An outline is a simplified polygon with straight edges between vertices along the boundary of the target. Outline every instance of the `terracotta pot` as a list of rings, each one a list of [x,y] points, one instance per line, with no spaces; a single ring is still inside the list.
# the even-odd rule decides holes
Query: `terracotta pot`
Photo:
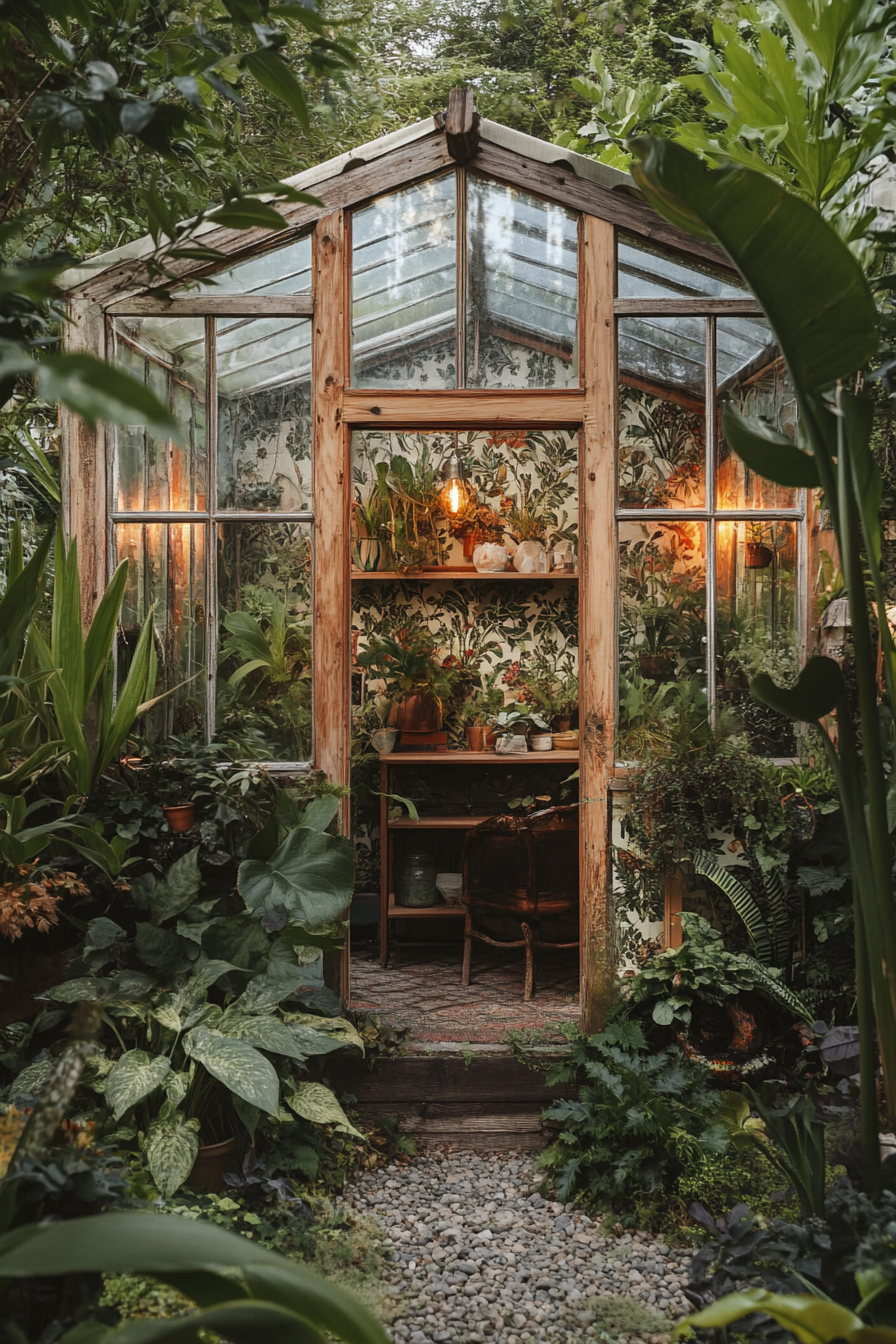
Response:
[[[566,716],[554,715],[552,722],[552,727],[555,732],[567,732],[570,730],[571,720],[571,716]]]
[[[216,1144],[200,1145],[196,1159],[187,1182],[193,1188],[215,1193],[219,1193],[227,1189],[223,1174],[235,1167],[236,1139],[232,1137]]]
[[[177,805],[167,805],[163,806],[164,815],[171,831],[175,833],[185,832],[193,826],[195,819],[195,807],[193,803]]]
[[[745,546],[745,567],[749,569],[761,569],[769,567],[773,558],[773,553],[771,549],[759,543],[747,542]]]
[[[486,745],[487,738],[490,734],[488,728],[484,726],[469,726],[465,728],[468,750],[472,752],[481,753],[494,748]]]
[[[442,726],[443,715],[441,702],[433,697],[422,694],[410,694],[405,697],[397,707],[397,727],[404,732],[432,732],[440,730]]]

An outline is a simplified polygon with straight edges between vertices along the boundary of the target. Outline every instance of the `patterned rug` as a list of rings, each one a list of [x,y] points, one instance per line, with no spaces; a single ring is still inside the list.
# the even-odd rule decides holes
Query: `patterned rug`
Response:
[[[542,952],[537,955],[535,998],[528,1004],[523,1001],[524,962],[522,954],[480,946],[474,948],[470,987],[460,986],[462,949],[457,945],[444,949],[394,948],[388,969],[382,968],[373,947],[352,947],[352,1007],[378,1013],[395,1026],[409,1027],[413,1040],[422,1042],[501,1043],[510,1031],[523,1031],[545,1042],[563,1039],[558,1030],[561,1024],[579,1021],[578,949]]]

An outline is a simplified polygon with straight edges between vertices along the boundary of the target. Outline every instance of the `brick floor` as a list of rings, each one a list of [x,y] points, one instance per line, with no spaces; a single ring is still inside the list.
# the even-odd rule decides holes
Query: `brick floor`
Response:
[[[461,986],[461,947],[454,945],[443,950],[398,947],[392,952],[388,969],[382,969],[373,946],[352,948],[352,1006],[382,1014],[392,1025],[409,1027],[414,1040],[426,1042],[449,1041],[476,1043],[499,1043],[513,1030],[538,1030],[547,1039],[559,1038],[560,1025],[578,1020],[578,949],[539,952],[535,998],[527,1005],[523,1000],[524,959],[521,951],[507,952],[482,946],[474,947],[472,984],[466,989]]]

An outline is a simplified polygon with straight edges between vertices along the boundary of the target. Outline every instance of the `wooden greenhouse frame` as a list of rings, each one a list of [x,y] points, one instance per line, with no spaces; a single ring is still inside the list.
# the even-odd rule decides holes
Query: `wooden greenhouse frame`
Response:
[[[279,233],[206,227],[203,240],[234,262],[310,229],[313,233],[313,285],[311,295],[159,297],[148,284],[147,262],[154,248],[148,238],[100,258],[62,278],[70,319],[66,332],[67,349],[107,356],[107,327],[115,315],[306,316],[312,319],[313,512],[315,527],[313,602],[316,766],[335,782],[348,783],[350,766],[351,434],[353,429],[556,428],[579,434],[579,587],[581,831],[581,1003],[584,1029],[597,1029],[615,967],[609,834],[611,789],[626,770],[614,763],[617,566],[604,560],[616,554],[617,317],[643,315],[716,317],[762,315],[754,300],[709,298],[619,299],[615,293],[618,231],[731,273],[730,265],[716,249],[679,232],[638,198],[627,175],[478,117],[469,94],[455,93],[448,114],[428,119],[302,173],[289,184],[319,198],[321,204],[279,204],[287,229]],[[350,212],[372,199],[469,162],[478,173],[579,213],[579,387],[555,390],[363,390],[350,386]],[[85,615],[93,610],[103,589],[109,565],[106,435],[68,413],[63,420],[63,495],[65,532],[79,541]],[[805,578],[809,560],[805,513],[801,508],[802,630],[809,633]],[[211,268],[179,260],[170,269],[185,280]],[[705,508],[687,512],[713,530],[708,479]]]

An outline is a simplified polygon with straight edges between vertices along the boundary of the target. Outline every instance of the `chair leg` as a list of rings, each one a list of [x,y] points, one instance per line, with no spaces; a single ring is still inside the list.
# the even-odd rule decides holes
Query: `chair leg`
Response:
[[[533,1000],[535,989],[535,972],[534,943],[532,931],[527,922],[521,922],[521,927],[525,944],[525,954],[526,962],[525,967],[524,1000],[526,1002]]]
[[[464,935],[464,946],[462,970],[462,987],[469,987],[471,972],[472,941],[471,930],[471,917],[469,911],[465,922]]]

